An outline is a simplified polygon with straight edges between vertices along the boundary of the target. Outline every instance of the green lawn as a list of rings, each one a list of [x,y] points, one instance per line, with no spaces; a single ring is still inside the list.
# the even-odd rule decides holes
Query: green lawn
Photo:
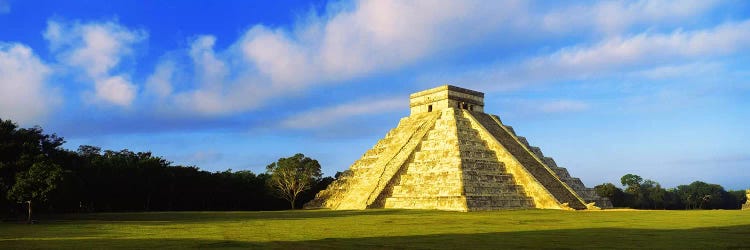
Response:
[[[487,248],[631,248],[635,247],[680,249],[689,248],[750,248],[750,211],[578,211],[528,210],[462,213],[456,212],[392,210],[377,209],[364,211],[332,211],[218,212],[108,213],[67,215],[41,219],[40,223],[32,225],[9,223],[0,223],[0,249],[27,248],[152,248],[284,248],[453,248],[464,249]]]

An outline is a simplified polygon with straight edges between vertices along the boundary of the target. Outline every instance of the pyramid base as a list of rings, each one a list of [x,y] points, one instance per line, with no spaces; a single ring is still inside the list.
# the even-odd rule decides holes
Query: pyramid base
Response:
[[[451,196],[447,197],[390,197],[386,199],[384,208],[411,209],[428,209],[435,210],[458,211],[467,211],[466,204],[466,198],[462,196]]]

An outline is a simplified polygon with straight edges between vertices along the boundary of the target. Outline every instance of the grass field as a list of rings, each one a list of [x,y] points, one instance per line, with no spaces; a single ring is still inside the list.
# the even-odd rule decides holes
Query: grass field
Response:
[[[361,211],[325,211],[231,212],[186,212],[110,213],[62,215],[51,218],[42,218],[38,224],[31,225],[12,223],[0,223],[0,249],[31,248],[216,248],[422,248],[428,249],[441,248],[467,249],[486,248],[629,248],[637,247],[682,249],[687,248],[750,248],[750,211],[579,211],[527,210],[463,213],[455,212],[394,210],[381,210]]]

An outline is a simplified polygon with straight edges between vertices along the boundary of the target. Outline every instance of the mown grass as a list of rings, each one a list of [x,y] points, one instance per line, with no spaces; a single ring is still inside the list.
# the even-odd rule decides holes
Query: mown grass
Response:
[[[696,248],[750,248],[750,211],[581,211],[525,210],[461,213],[457,212],[394,210],[379,209],[362,211],[335,211],[319,210],[264,212],[171,212],[75,214],[41,218],[40,223],[32,225],[13,223],[0,223],[0,249],[27,248],[77,248],[277,248],[281,249],[318,248],[419,248],[427,249],[444,248],[462,249],[496,248],[668,248],[673,249]]]

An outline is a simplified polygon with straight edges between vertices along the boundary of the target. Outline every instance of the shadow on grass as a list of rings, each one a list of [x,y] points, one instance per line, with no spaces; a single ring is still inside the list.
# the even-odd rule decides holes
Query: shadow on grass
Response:
[[[747,237],[750,233],[750,225],[726,227],[710,227],[680,230],[601,228],[550,230],[465,234],[446,234],[382,237],[340,238],[332,238],[304,241],[287,241],[253,242],[229,240],[179,239],[57,239],[35,240],[0,240],[0,248],[8,249],[23,248],[154,248],[231,248],[318,249],[343,248],[348,249],[370,248],[387,249],[394,248],[433,249],[437,248],[450,249],[542,248],[576,249],[587,248],[636,248],[701,249],[730,248],[745,249],[750,248],[750,241]]]
[[[122,212],[110,213],[52,214],[38,216],[39,223],[53,223],[56,221],[78,221],[82,220],[97,221],[115,221],[126,222],[130,221],[137,222],[148,221],[171,222],[187,222],[198,221],[205,222],[234,221],[260,219],[267,220],[300,220],[314,218],[325,218],[355,216],[366,216],[370,215],[374,216],[399,214],[402,215],[425,213],[433,212],[431,211],[386,209],[375,209],[371,210],[355,210],[345,211],[323,210],[296,210],[274,211],[196,211],[176,212],[172,211],[166,212],[142,212],[122,213]]]

